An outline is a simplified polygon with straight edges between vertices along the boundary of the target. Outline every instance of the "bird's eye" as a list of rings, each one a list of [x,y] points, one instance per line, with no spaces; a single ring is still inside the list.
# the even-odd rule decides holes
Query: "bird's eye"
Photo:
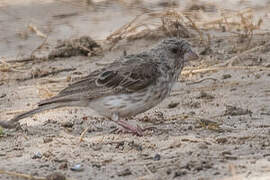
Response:
[[[173,48],[171,49],[172,53],[177,54],[178,50],[177,48]]]

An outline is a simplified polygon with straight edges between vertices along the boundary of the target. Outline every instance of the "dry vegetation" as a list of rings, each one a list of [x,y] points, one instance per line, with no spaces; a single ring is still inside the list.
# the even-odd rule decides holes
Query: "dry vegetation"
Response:
[[[200,41],[205,47],[205,51],[207,51],[211,45],[211,35],[209,31],[214,30],[220,32],[227,32],[231,33],[231,38],[238,38],[240,42],[245,42],[243,46],[235,50],[235,55],[223,64],[219,64],[214,67],[210,67],[202,69],[194,68],[188,68],[182,74],[191,73],[197,73],[222,69],[225,69],[216,66],[232,65],[235,60],[240,59],[242,55],[246,55],[255,51],[260,50],[265,47],[265,45],[261,46],[251,47],[251,43],[255,30],[259,30],[264,19],[260,19],[256,22],[254,21],[252,9],[247,9],[237,12],[230,13],[226,12],[221,13],[220,18],[206,22],[204,19],[200,20],[195,17],[199,16],[197,11],[193,13],[189,12],[183,13],[172,9],[164,11],[158,12],[145,13],[136,17],[129,23],[121,27],[106,38],[101,44],[109,44],[109,49],[112,49],[119,41],[124,40],[130,41],[138,39],[157,38],[170,36],[175,37],[187,38],[193,41]],[[83,55],[90,53],[89,56],[99,54],[101,53],[99,52],[95,54],[96,49],[92,49],[93,43],[88,47],[81,45],[83,42],[76,45],[73,41],[74,39],[64,41],[65,44],[70,44],[68,48],[60,51],[58,48],[64,45],[59,45],[50,51],[50,55],[39,58],[34,55],[35,52],[42,48],[48,37],[32,24],[28,24],[28,28],[39,36],[44,38],[44,42],[33,51],[30,56],[26,58],[22,57],[18,57],[13,60],[7,60],[11,63],[7,63],[5,59],[2,58],[0,62],[0,72],[8,72],[12,71],[23,72],[25,62],[40,60],[52,59],[58,57],[69,57],[79,55],[80,52],[73,54],[71,52],[79,48],[86,51],[81,53]],[[268,35],[269,32],[261,33],[254,35]],[[265,69],[265,67],[251,67],[258,69],[262,68]],[[4,73],[0,82],[4,81]],[[244,67],[234,67],[237,68],[246,68]],[[239,44],[233,46],[238,46]]]

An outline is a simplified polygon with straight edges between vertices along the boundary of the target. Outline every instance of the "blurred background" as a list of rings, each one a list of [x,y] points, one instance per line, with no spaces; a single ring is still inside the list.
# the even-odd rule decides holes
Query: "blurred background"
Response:
[[[140,20],[140,28],[131,30],[137,32],[147,28],[157,28],[163,15],[157,15],[168,10],[177,11],[181,17],[181,21],[189,23],[187,17],[195,23],[198,28],[202,28],[208,31],[219,28],[224,31],[235,32],[243,30],[244,26],[242,16],[248,20],[246,26],[252,24],[261,26],[254,29],[263,31],[269,29],[269,24],[270,12],[269,14],[270,2],[267,0],[187,0],[170,1],[160,0],[115,0],[111,1],[107,0],[23,0],[0,0],[0,56],[5,58],[23,56],[28,56],[37,47],[41,44],[44,38],[48,38],[47,43],[52,44],[61,39],[67,39],[74,38],[85,35],[91,36],[94,40],[104,40],[121,27],[131,22],[136,16],[149,16]]]

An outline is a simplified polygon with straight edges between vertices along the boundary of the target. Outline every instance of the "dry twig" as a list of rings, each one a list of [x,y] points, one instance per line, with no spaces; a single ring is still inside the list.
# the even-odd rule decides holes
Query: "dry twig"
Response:
[[[12,64],[5,62],[7,61],[1,60],[0,61],[0,71],[3,72],[11,72],[9,71],[18,72],[24,72],[26,71],[16,69],[17,67],[21,67],[25,64],[22,63],[18,64],[14,64],[10,65]]]
[[[91,127],[87,127],[81,134],[79,140],[79,142],[83,142],[84,140],[83,139],[86,133],[89,129]]]
[[[31,31],[36,33],[39,37],[46,38],[47,38],[47,35],[46,35],[40,31],[37,27],[30,23],[28,26],[28,27]]]
[[[187,85],[191,85],[200,83],[207,80],[220,81],[218,79],[214,78],[210,78],[212,77],[208,78],[205,78],[195,82],[186,83]]]
[[[35,78],[40,78],[45,77],[51,75],[55,75],[62,72],[67,72],[76,70],[76,68],[65,68],[63,69],[59,69],[50,71],[40,72],[33,74],[31,76],[23,78],[18,79],[16,80],[24,81]]]
[[[181,74],[184,75],[200,73],[203,73],[211,71],[226,70],[230,69],[239,70],[261,70],[270,71],[270,68],[269,67],[257,66],[237,66],[225,67],[221,67],[213,66],[211,67],[198,69],[194,68],[184,68],[184,69]]]

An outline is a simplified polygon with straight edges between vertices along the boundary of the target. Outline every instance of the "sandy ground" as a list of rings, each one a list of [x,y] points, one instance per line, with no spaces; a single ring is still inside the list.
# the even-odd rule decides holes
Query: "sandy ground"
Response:
[[[142,138],[129,134],[114,134],[115,124],[100,116],[90,109],[76,108],[64,108],[46,112],[21,120],[22,130],[10,130],[2,129],[0,136],[0,179],[20,179],[11,175],[1,174],[1,170],[26,174],[40,177],[44,177],[55,172],[60,172],[69,179],[79,180],[102,179],[138,179],[142,180],[159,179],[194,179],[198,180],[215,179],[224,180],[261,179],[265,180],[270,179],[270,48],[269,40],[270,33],[254,34],[251,41],[242,37],[224,32],[213,32],[210,49],[206,48],[204,43],[193,37],[186,38],[200,55],[200,60],[192,63],[187,67],[177,83],[170,97],[165,100],[158,106],[129,120],[131,123],[138,124],[144,127],[154,126],[154,130],[147,130]],[[18,63],[7,60],[13,67],[0,70],[0,120],[6,120],[21,112],[34,108],[39,101],[55,94],[69,83],[100,67],[100,64],[109,63],[116,57],[122,56],[125,49],[128,54],[140,51],[150,47],[164,37],[158,38],[145,38],[137,40],[120,42],[111,51],[105,50],[103,56],[58,58],[50,60],[37,60]],[[77,14],[59,18],[56,13],[45,19],[38,27],[46,34],[51,33],[43,51],[45,52],[56,44],[56,39],[66,39],[87,34],[84,23],[87,11],[79,11],[70,4],[59,13],[76,12]],[[20,26],[21,19],[17,18],[17,23],[9,24],[10,28],[18,27],[16,31],[8,31],[8,27],[1,26],[1,39],[6,38],[7,44],[1,44],[1,56],[10,58],[13,53],[20,57],[22,51],[26,56],[44,41],[34,33],[29,33],[24,24]],[[0,16],[1,22],[7,18],[15,18],[14,9],[21,9],[16,5],[9,5],[4,14],[10,14],[6,17]],[[56,71],[62,68],[63,72],[54,73],[41,77],[31,78],[36,74]],[[195,67],[202,69],[212,68],[214,69],[191,73],[187,70]],[[77,30],[65,28],[66,24],[77,26],[72,23],[82,24]],[[58,4],[47,4],[43,6],[39,4],[34,7],[58,7]],[[128,22],[135,11],[130,14],[118,27]],[[87,127],[88,129],[82,142],[80,142],[80,135]],[[106,32],[101,32],[100,36],[93,35],[98,41]],[[77,165],[82,165],[75,171],[70,169]],[[232,64],[220,66],[228,61]],[[103,24],[96,27],[103,30]],[[94,30],[93,34],[97,34],[99,30]],[[47,9],[40,8],[41,13]],[[64,38],[59,38],[62,32]],[[65,22],[64,27],[59,25]],[[117,16],[122,16],[120,12]]]

